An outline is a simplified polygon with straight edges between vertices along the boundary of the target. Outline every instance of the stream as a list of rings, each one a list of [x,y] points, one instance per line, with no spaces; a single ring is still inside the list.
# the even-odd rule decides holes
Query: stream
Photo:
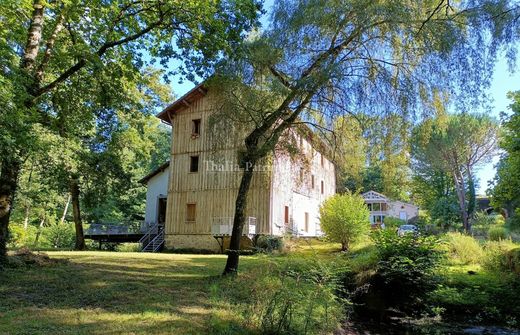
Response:
[[[364,321],[354,320],[345,324],[343,328],[337,335],[442,335],[446,334],[461,335],[486,335],[490,334],[497,335],[520,335],[520,330],[496,326],[477,326],[461,324],[451,324],[439,323],[421,324],[413,321],[408,323],[400,322],[391,322],[379,323]]]

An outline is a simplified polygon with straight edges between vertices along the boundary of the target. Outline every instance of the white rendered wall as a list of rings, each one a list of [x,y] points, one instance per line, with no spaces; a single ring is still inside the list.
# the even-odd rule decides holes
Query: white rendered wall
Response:
[[[158,203],[158,197],[167,197],[168,183],[169,171],[169,167],[163,171],[154,176],[148,181],[147,186],[146,202],[145,221],[147,223],[156,223],[157,219]]]

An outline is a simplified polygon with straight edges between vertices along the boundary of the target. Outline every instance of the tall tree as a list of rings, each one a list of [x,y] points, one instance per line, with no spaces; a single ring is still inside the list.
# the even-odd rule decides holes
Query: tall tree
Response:
[[[252,41],[244,57],[232,60],[220,67],[221,75],[215,76],[221,96],[221,113],[240,115],[246,134],[240,159],[244,168],[236,200],[230,249],[224,273],[235,273],[238,268],[240,239],[244,222],[248,191],[254,174],[253,167],[273,150],[280,139],[295,122],[305,121],[309,113],[319,111],[331,117],[361,110],[372,115],[391,112],[406,115],[422,106],[434,89],[452,90],[462,103],[469,97],[478,97],[479,90],[488,78],[481,75],[489,72],[489,63],[479,61],[489,50],[481,43],[489,30],[493,30],[495,37],[489,47],[493,51],[510,36],[501,32],[510,27],[506,24],[494,25],[497,20],[503,20],[504,16],[496,14],[497,7],[508,10],[510,3],[501,1],[484,6],[479,2],[447,3],[443,1],[409,2],[389,2],[293,0],[276,2],[269,29]],[[509,17],[513,11],[507,11],[504,15]]]
[[[503,115],[502,130],[500,138],[500,147],[504,151],[497,166],[497,173],[491,185],[492,202],[495,207],[506,209],[507,216],[516,216],[516,209],[520,207],[520,92],[512,92],[507,95],[512,101],[510,107],[512,114],[508,116]]]
[[[427,166],[434,171],[440,171],[450,175],[456,192],[461,216],[464,229],[469,232],[471,228],[470,220],[472,213],[471,201],[475,201],[474,196],[474,172],[477,167],[490,161],[496,153],[498,124],[487,115],[462,113],[463,114],[442,114],[434,118],[426,120],[414,129],[414,160],[420,160],[423,166]]]
[[[33,128],[36,123],[47,127],[56,122],[57,114],[52,105],[53,92],[69,84],[79,74],[83,74],[86,83],[96,80],[95,71],[114,61],[121,65],[121,72],[135,73],[147,63],[155,62],[158,58],[165,67],[172,60],[179,59],[183,65],[172,70],[192,78],[197,74],[204,75],[221,55],[234,52],[244,37],[244,32],[251,29],[256,22],[260,6],[255,0],[243,1],[182,2],[153,0],[149,1],[111,1],[93,0],[80,2],[68,1],[18,0],[1,2],[0,37],[0,79],[4,93],[11,99],[1,99],[0,132],[1,169],[0,174],[0,262],[5,261],[8,224],[22,162],[30,152],[34,142]],[[105,84],[105,88],[116,91],[121,82],[109,80]]]

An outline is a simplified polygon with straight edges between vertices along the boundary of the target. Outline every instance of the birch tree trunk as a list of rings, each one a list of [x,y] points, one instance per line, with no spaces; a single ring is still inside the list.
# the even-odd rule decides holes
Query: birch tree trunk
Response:
[[[45,215],[43,215],[39,225],[37,233],[35,238],[35,242],[34,243],[37,248],[37,244],[38,244],[42,229],[43,229],[45,222]]]
[[[67,212],[68,212],[68,208],[71,200],[71,194],[69,193],[66,204],[65,205],[64,209],[63,214],[60,220],[60,224],[63,224],[65,220]]]
[[[25,209],[24,226],[24,230],[27,230],[28,229],[28,225],[30,209],[28,205],[26,205]]]

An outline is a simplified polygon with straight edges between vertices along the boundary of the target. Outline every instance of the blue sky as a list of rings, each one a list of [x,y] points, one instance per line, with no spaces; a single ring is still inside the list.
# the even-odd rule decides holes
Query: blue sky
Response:
[[[495,66],[493,80],[488,91],[493,101],[491,114],[498,119],[501,112],[507,112],[510,102],[507,98],[507,92],[520,90],[520,72],[510,73],[508,65],[505,57],[499,57],[498,61]],[[498,156],[492,162],[480,167],[476,173],[479,183],[477,189],[477,194],[485,194],[488,185],[488,181],[492,180],[495,174],[495,165],[498,161]],[[185,81],[180,85],[175,78],[172,82],[172,87],[176,98],[181,96],[195,86],[192,82]],[[264,8],[269,9],[272,5],[272,0],[268,0],[264,2]],[[262,17],[261,22],[265,26],[268,18],[268,14]]]
[[[492,115],[498,119],[501,112],[508,112],[510,101],[507,97],[507,92],[520,90],[520,72],[510,73],[507,63],[504,57],[501,57],[495,66],[495,70],[489,93],[493,100],[493,104]],[[493,162],[481,167],[478,171],[477,175],[480,180],[479,186],[477,190],[478,194],[484,194],[489,180],[492,180],[495,174],[495,170],[494,165],[498,162],[498,157],[496,157]]]

